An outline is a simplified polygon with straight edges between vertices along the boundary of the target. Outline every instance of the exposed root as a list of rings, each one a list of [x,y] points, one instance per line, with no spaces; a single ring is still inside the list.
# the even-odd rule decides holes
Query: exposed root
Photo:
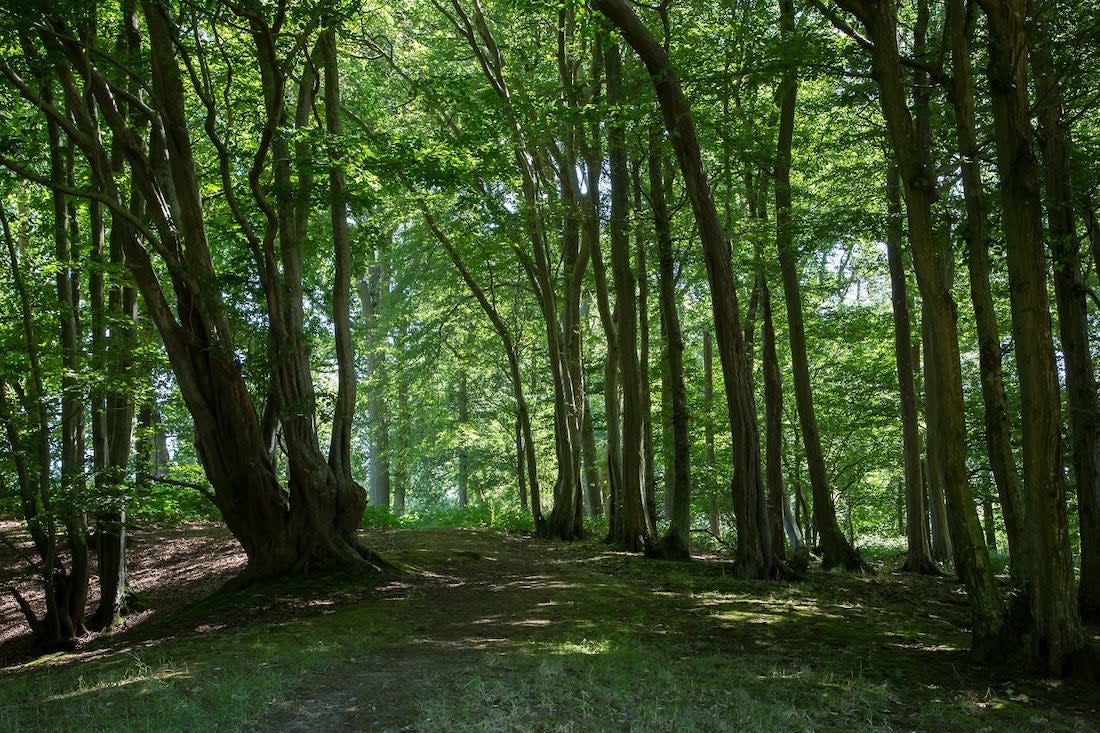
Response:
[[[31,630],[34,635],[40,637],[42,630],[42,620],[38,618],[31,605],[21,593],[13,585],[8,589],[26,620]]]

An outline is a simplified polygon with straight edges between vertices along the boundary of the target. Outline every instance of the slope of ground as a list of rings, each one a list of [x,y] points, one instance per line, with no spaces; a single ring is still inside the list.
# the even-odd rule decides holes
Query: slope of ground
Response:
[[[747,583],[727,577],[721,557],[705,557],[691,563],[662,563],[610,550],[597,542],[555,543],[518,535],[471,530],[371,530],[365,540],[404,569],[383,579],[324,575],[195,601],[227,578],[242,560],[222,530],[202,524],[168,530],[164,543],[153,533],[141,538],[134,562],[135,580],[149,607],[140,623],[89,642],[79,653],[10,665],[0,671],[0,730],[7,731],[364,731],[1091,731],[1100,730],[1100,694],[1094,686],[1029,679],[1011,670],[975,667],[966,660],[965,597],[952,581],[881,573],[865,576],[818,573],[799,583]],[[5,608],[2,632],[11,638],[19,621]]]

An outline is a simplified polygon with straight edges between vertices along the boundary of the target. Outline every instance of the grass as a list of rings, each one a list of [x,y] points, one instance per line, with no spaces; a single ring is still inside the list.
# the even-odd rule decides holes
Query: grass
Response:
[[[1035,731],[1094,731],[1100,720],[1098,690],[974,667],[966,659],[965,605],[952,581],[883,574],[871,576],[815,573],[801,583],[747,583],[726,576],[722,562],[662,563],[612,551],[595,542],[561,544],[485,531],[447,530],[376,530],[369,541],[411,572],[389,579],[318,577],[220,596],[100,647],[0,671],[0,730],[12,733],[62,731],[190,731],[391,730],[444,731]]]

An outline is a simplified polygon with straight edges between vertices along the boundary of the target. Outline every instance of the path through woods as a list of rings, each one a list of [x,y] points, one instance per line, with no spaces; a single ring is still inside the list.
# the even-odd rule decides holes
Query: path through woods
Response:
[[[551,543],[524,535],[472,530],[369,530],[369,542],[406,571],[386,579],[317,578],[199,600],[239,565],[221,527],[192,524],[161,533],[173,543],[159,543],[153,529],[140,536],[134,569],[149,607],[132,627],[91,643],[76,655],[0,670],[0,676],[81,673],[81,690],[56,694],[0,710],[0,722],[54,719],[71,727],[80,697],[99,666],[164,654],[170,661],[142,661],[161,695],[181,684],[188,697],[199,700],[222,675],[271,677],[265,692],[242,705],[241,718],[211,725],[211,729],[272,731],[597,730],[674,730],[688,724],[700,730],[915,730],[1100,730],[1100,705],[1092,688],[1017,678],[1013,671],[979,668],[966,661],[966,599],[954,581],[880,572],[870,575],[812,573],[803,583],[737,582],[720,556],[706,556],[692,563],[663,563],[609,550],[599,542]],[[141,716],[141,696],[105,686],[86,705],[135,705],[130,715]],[[18,650],[12,609],[3,608],[6,665]],[[154,576],[150,562],[172,571]],[[219,659],[236,652],[232,669]]]

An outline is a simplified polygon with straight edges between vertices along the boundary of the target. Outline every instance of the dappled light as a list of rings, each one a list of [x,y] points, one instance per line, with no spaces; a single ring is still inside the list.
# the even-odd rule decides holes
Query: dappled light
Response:
[[[570,699],[581,722],[636,709],[656,727],[662,718],[705,727],[740,719],[749,727],[800,719],[808,731],[831,720],[845,728],[857,721],[868,730],[928,729],[970,730],[945,713],[979,726],[997,726],[1020,715],[1047,716],[1057,730],[1074,730],[1072,720],[1096,720],[1096,706],[1082,705],[1073,685],[988,675],[966,659],[965,611],[950,580],[885,575],[872,579],[848,574],[813,574],[805,581],[780,585],[735,580],[707,561],[669,567],[586,543],[559,546],[542,540],[513,543],[507,535],[406,529],[380,536],[392,560],[409,569],[387,580],[335,576],[216,596],[187,610],[172,605],[149,609],[153,616],[70,656],[49,659],[51,686],[36,697],[35,706],[85,709],[91,700],[125,712],[151,695],[205,700],[229,688],[254,710],[250,731],[399,729],[409,725],[442,730],[467,716],[481,716],[490,727],[505,724],[492,716],[561,716],[560,700]],[[193,574],[182,574],[153,597],[164,603],[211,588]],[[211,541],[197,525],[190,530],[189,546]],[[186,618],[189,634],[164,633]],[[678,685],[683,698],[670,697],[667,685]],[[24,666],[20,675],[34,675],[35,666]],[[201,663],[190,655],[204,649]]]
[[[1093,733],[1100,725],[1100,1],[1070,0],[0,0],[0,733],[240,733],[849,733]]]

